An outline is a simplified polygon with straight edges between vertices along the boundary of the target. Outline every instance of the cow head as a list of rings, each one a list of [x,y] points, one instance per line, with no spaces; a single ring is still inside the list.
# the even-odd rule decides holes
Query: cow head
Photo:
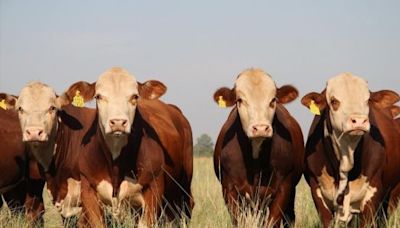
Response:
[[[24,87],[21,91],[18,98],[16,98],[15,102],[9,102],[8,105],[17,110],[23,135],[23,141],[31,143],[44,143],[48,141],[50,136],[54,135],[57,127],[57,112],[62,106],[66,105],[67,100],[62,97],[57,96],[53,89],[47,85],[40,82],[33,82]]]
[[[257,138],[267,138],[272,137],[273,133],[272,122],[274,117],[277,104],[278,103],[284,104],[293,101],[298,95],[297,89],[290,85],[286,85],[280,88],[276,87],[275,83],[269,75],[263,71],[258,69],[249,69],[244,71],[237,77],[234,88],[230,89],[225,87],[218,89],[214,94],[214,99],[216,102],[223,100],[226,104],[226,106],[231,106],[236,105],[239,114],[243,129],[247,136],[252,139]]]
[[[131,131],[131,127],[134,119],[138,101],[140,98],[149,99],[155,99],[163,95],[167,87],[160,82],[152,80],[144,83],[137,82],[134,76],[124,69],[115,67],[103,73],[95,83],[89,83],[81,81],[74,84],[66,91],[65,95],[71,101],[77,90],[86,102],[96,98],[96,103],[99,119],[99,125],[102,133],[105,138],[109,148],[116,151],[120,150],[127,142],[127,136]]]
[[[372,92],[369,91],[367,82],[363,79],[349,73],[344,73],[330,79],[327,83],[326,89],[321,93],[317,93],[313,92],[308,94],[302,98],[302,104],[309,108],[313,101],[321,111],[327,107],[330,109],[329,115],[330,121],[334,130],[340,134],[357,135],[362,135],[370,130],[369,113],[369,104],[372,103],[380,108],[387,108],[397,102],[400,98],[395,92],[387,90]]]

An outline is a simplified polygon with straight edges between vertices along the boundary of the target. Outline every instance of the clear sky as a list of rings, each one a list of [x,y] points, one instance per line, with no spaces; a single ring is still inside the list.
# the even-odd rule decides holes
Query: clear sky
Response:
[[[277,85],[292,84],[300,90],[300,97],[287,106],[289,110],[301,124],[304,134],[307,134],[312,115],[300,103],[301,97],[310,91],[322,91],[328,78],[343,72],[351,72],[368,79],[371,90],[390,89],[400,92],[400,1],[355,0],[351,1],[318,1],[314,0],[288,1],[218,1],[214,0],[190,1],[106,1],[0,0],[0,91],[17,94],[24,85],[31,81],[40,80],[52,86],[59,94],[75,81],[95,81],[100,74],[112,66],[123,66],[139,80],[158,79],[168,86],[167,94],[161,99],[167,102],[177,104],[182,110],[191,123],[195,139],[202,133],[208,133],[215,139],[230,110],[219,109],[212,99],[213,91],[222,86],[233,86],[234,80],[241,71],[249,67],[259,67],[271,74]]]

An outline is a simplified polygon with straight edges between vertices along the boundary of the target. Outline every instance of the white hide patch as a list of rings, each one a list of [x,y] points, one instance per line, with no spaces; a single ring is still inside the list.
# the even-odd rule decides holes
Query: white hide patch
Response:
[[[111,206],[112,212],[114,217],[118,218],[120,215],[124,205],[128,205],[129,207],[136,208],[144,208],[145,204],[142,192],[143,187],[134,180],[128,177],[125,177],[120,186],[119,190],[118,197],[113,197],[113,189],[112,185],[108,182],[104,180],[99,183],[96,189],[99,198],[102,203],[108,206]]]
[[[348,186],[349,190],[345,196],[344,194],[343,204],[336,209],[335,213],[339,221],[347,223],[351,220],[354,213],[359,213],[363,211],[365,206],[368,202],[373,197],[378,188],[370,186],[366,176],[361,175],[360,177],[352,181],[348,182]],[[329,209],[328,205],[334,205],[338,191],[334,184],[334,178],[328,174],[325,166],[322,170],[322,174],[317,179],[320,187],[316,191],[317,195],[322,201],[325,207]]]
[[[81,198],[80,200],[81,192],[81,182],[76,180],[72,178],[68,178],[67,181],[68,190],[67,194],[64,199],[59,202],[55,202],[55,206],[59,213],[65,218],[71,217],[72,216],[79,215],[82,209],[80,206],[81,204]]]

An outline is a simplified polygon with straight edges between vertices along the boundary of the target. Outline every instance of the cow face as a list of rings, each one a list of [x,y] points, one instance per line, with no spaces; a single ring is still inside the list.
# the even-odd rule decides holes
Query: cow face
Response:
[[[15,107],[18,111],[21,128],[23,135],[23,141],[32,143],[47,142],[50,136],[54,135],[57,127],[57,112],[67,102],[62,97],[58,97],[52,88],[40,82],[35,82],[29,84],[21,90],[21,92],[15,104]]]
[[[339,132],[346,133],[353,135],[361,135],[369,131],[370,127],[369,117],[368,119],[369,111],[369,107],[368,103],[370,95],[367,82],[361,78],[347,73],[336,76],[327,82],[326,99],[328,105],[331,111],[330,116],[332,127],[339,130]]]
[[[369,91],[367,82],[361,78],[348,73],[344,73],[330,79],[327,83],[326,89],[320,94],[313,92],[308,94],[302,98],[302,104],[309,108],[313,101],[321,111],[328,106],[330,110],[330,121],[334,130],[341,134],[356,135],[362,135],[370,130],[369,113],[369,106],[372,104],[379,108],[387,108],[391,106],[400,99],[399,95],[393,91],[385,90],[374,92]]]
[[[216,91],[214,95],[214,100],[217,102],[222,99],[225,101],[227,106],[232,106],[236,104],[242,125],[244,131],[249,138],[265,138],[272,137],[273,133],[272,123],[275,113],[277,103],[287,103],[295,99],[298,95],[297,90],[291,86],[284,86],[280,88],[276,87],[275,83],[270,76],[261,70],[257,69],[249,69],[244,71],[238,76],[233,89],[221,88]]]
[[[92,99],[96,99],[96,103],[99,119],[99,126],[104,137],[110,149],[116,151],[120,150],[127,142],[127,136],[131,131],[131,127],[134,119],[139,98],[150,99],[156,99],[165,93],[166,87],[160,82],[152,80],[142,84],[137,82],[133,75],[124,69],[118,67],[114,67],[102,74],[99,78],[97,82],[91,84],[86,82],[78,82],[74,84],[66,91],[65,96],[71,100],[75,93],[79,91],[84,100],[88,101]]]

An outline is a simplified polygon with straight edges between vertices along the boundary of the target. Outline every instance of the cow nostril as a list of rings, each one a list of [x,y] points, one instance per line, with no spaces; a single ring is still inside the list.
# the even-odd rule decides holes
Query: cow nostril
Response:
[[[31,134],[29,130],[26,130],[27,135],[30,135]]]
[[[355,119],[351,119],[351,122],[355,124],[357,121]]]
[[[112,120],[110,120],[110,124],[111,126],[115,125],[115,122]]]
[[[368,121],[368,119],[365,119],[363,122],[363,124],[367,123]]]
[[[265,129],[265,131],[268,131],[269,130],[269,126],[266,126]]]
[[[39,136],[41,136],[43,132],[43,130],[39,130],[38,135]]]
[[[127,124],[127,120],[123,120],[122,123],[123,126],[126,126]]]

